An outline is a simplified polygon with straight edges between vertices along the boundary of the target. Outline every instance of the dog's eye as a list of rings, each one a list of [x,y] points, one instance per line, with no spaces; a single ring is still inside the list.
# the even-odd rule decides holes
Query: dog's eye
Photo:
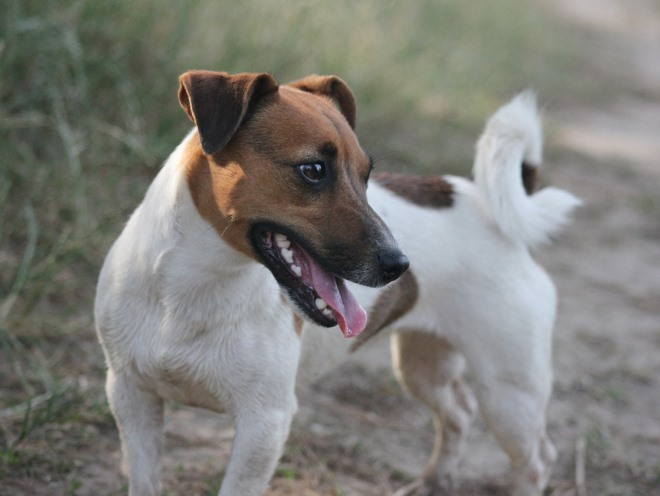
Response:
[[[298,171],[302,176],[305,180],[311,183],[317,183],[324,179],[326,175],[326,168],[324,163],[320,162],[315,162],[317,163],[302,164],[297,167]]]

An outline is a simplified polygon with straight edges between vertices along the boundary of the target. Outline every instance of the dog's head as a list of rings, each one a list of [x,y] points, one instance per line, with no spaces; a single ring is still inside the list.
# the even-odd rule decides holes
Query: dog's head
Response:
[[[356,107],[352,92],[342,80],[333,76],[312,76],[280,87],[271,75],[253,73],[231,74],[206,71],[189,71],[180,77],[179,101],[197,127],[199,140],[187,167],[188,181],[194,201],[200,213],[232,247],[263,263],[306,317],[318,324],[329,327],[338,324],[346,336],[357,335],[365,327],[366,315],[344,283],[344,279],[368,286],[381,286],[399,277],[408,268],[408,260],[398,248],[389,230],[367,202],[366,189],[372,164],[369,157],[361,148],[354,132]]]

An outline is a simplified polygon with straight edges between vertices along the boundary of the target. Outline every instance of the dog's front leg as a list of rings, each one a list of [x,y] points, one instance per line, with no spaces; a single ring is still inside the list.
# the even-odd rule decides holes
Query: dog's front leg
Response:
[[[293,322],[287,322],[281,329],[269,324],[259,342],[238,342],[232,348],[233,354],[223,356],[223,362],[232,373],[227,375],[219,371],[230,394],[236,433],[233,443],[231,456],[219,494],[221,496],[262,496],[273,474],[289,432],[291,422],[297,408],[295,385],[300,349],[299,341],[293,332]],[[253,333],[262,336],[260,328]]]
[[[160,457],[162,449],[163,401],[154,393],[142,387],[131,373],[116,373],[109,368],[106,380],[106,390],[111,410],[117,422],[121,440],[123,456],[123,470],[129,478],[129,496],[157,496],[161,493],[160,470]]]
[[[295,410],[295,397],[293,402],[283,408],[265,406],[263,410],[257,411],[244,410],[236,413],[236,435],[234,439],[231,457],[220,491],[220,496],[260,496],[265,490],[269,481],[272,476],[288,435],[290,426]]]

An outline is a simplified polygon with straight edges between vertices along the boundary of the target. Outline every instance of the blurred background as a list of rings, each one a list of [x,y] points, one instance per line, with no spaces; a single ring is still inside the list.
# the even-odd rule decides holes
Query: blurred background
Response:
[[[547,146],[544,179],[586,199],[575,223],[557,244],[538,253],[560,289],[560,314],[555,341],[556,391],[549,415],[550,433],[561,451],[549,495],[579,494],[645,495],[660,494],[660,366],[657,360],[660,343],[660,5],[652,0],[525,1],[393,0],[279,2],[274,0],[226,1],[130,0],[3,0],[0,16],[0,495],[124,495],[126,483],[119,475],[117,434],[103,394],[104,361],[93,331],[92,306],[96,278],[104,255],[165,158],[191,126],[176,100],[177,76],[188,68],[272,72],[282,83],[311,73],[336,74],[348,81],[358,100],[358,135],[379,169],[432,174],[469,174],[474,143],[487,116],[520,89],[536,88],[546,113]],[[399,390],[387,369],[388,349],[384,339],[301,399],[301,411],[269,494],[340,495],[384,495],[420,474],[433,442],[429,415]],[[167,422],[166,494],[216,494],[229,451],[232,431],[227,419],[171,405]],[[479,425],[471,438],[457,494],[497,494],[505,459]],[[575,480],[575,467],[586,467],[584,484]]]

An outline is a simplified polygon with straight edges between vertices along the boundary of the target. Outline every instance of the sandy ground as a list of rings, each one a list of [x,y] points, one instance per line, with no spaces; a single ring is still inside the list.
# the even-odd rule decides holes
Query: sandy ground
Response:
[[[582,69],[605,81],[612,73],[628,82],[603,104],[560,101],[546,109],[550,128],[545,181],[570,190],[586,201],[573,224],[556,244],[537,254],[559,286],[560,308],[555,337],[556,388],[549,412],[549,431],[561,454],[548,493],[565,496],[577,494],[575,484],[576,444],[585,443],[584,462],[588,495],[660,495],[660,257],[660,7],[650,1],[588,0],[548,2],[549,9],[588,32],[594,53],[592,64]],[[300,398],[301,409],[269,495],[386,495],[411,480],[421,471],[432,445],[432,430],[429,413],[401,392],[388,368],[389,352],[387,340],[382,338]],[[168,411],[165,465],[166,494],[214,494],[229,456],[233,431],[229,419],[194,409],[173,407]],[[114,430],[88,432],[97,439],[95,452],[85,456],[70,494],[83,495],[122,494],[126,482],[120,477],[118,445]],[[497,494],[506,459],[477,420],[461,469],[459,494]],[[36,486],[18,479],[1,494],[60,494],[61,486]]]

